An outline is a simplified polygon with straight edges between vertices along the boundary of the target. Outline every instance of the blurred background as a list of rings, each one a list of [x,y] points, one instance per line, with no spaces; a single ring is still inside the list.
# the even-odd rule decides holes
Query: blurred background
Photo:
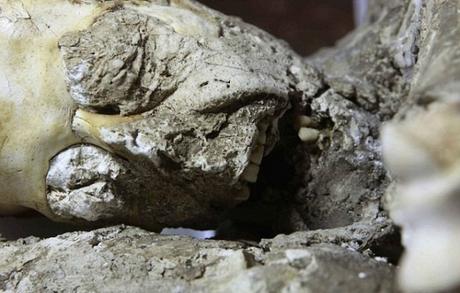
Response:
[[[355,27],[355,23],[359,21],[361,9],[356,9],[358,19],[355,19],[354,8],[354,4],[362,9],[365,1],[357,0],[245,0],[199,0],[203,3],[226,14],[237,16],[248,22],[257,26],[286,41],[300,54],[305,56],[313,53],[320,48],[327,46],[332,46],[336,41],[344,36]]]

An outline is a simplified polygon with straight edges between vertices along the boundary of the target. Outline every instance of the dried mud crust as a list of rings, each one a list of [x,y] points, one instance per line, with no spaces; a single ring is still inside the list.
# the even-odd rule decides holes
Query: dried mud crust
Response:
[[[0,289],[9,292],[91,292],[98,291],[123,292],[143,292],[151,290],[166,292],[232,292],[236,291],[251,292],[279,292],[284,290],[290,292],[308,291],[323,292],[394,292],[394,267],[384,262],[338,246],[330,245],[320,245],[282,249],[275,248],[263,250],[259,247],[230,241],[200,240],[177,236],[164,236],[131,227],[118,226],[89,232],[75,232],[48,239],[27,238],[16,242],[0,243]]]
[[[326,241],[332,238],[339,243],[349,244],[354,241],[353,247],[370,247],[397,260],[402,251],[397,229],[393,225],[384,206],[384,195],[391,181],[383,164],[380,130],[382,124],[392,119],[398,110],[406,105],[418,59],[419,31],[421,26],[420,9],[408,1],[386,3],[378,12],[378,17],[370,16],[367,24],[361,27],[339,42],[336,47],[323,50],[305,60],[305,66],[294,75],[297,80],[297,88],[305,90],[291,93],[293,108],[280,123],[281,140],[279,145],[264,162],[258,184],[253,187],[255,196],[235,211],[232,218],[236,226],[245,229],[250,222],[255,223],[256,230],[264,229],[262,235],[272,237],[279,233],[288,233],[301,230],[311,230],[299,235],[306,243]],[[299,116],[308,118],[308,127],[320,131],[317,140],[304,143],[297,136],[298,127],[296,120]],[[253,220],[254,213],[262,221]],[[228,233],[237,233],[235,228]]]
[[[383,146],[386,166],[393,176],[395,184],[388,192],[387,200],[391,216],[397,224],[401,226],[405,253],[400,264],[399,283],[402,290],[409,292],[458,292],[460,281],[460,251],[457,244],[459,240],[459,182],[460,170],[459,166],[460,138],[460,106],[458,97],[460,74],[459,60],[460,56],[458,48],[460,38],[459,13],[459,1],[413,1],[421,7],[421,20],[418,60],[410,96],[404,106],[398,112],[392,122],[384,126],[383,133]]]
[[[427,29],[416,1],[377,1],[369,16],[369,22],[338,44],[336,48],[323,51],[303,62],[282,43],[248,25],[210,11],[217,23],[217,36],[210,30],[199,36],[171,29],[163,20],[144,16],[134,11],[124,14],[118,9],[105,14],[91,29],[64,37],[60,43],[69,78],[68,85],[74,100],[81,108],[73,127],[86,143],[68,149],[55,157],[48,177],[50,201],[62,218],[130,222],[156,229],[165,226],[213,227],[224,217],[233,221],[235,231],[219,231],[219,237],[257,239],[256,243],[248,241],[202,241],[179,237],[167,237],[124,226],[86,232],[76,232],[42,240],[32,238],[0,244],[0,289],[13,291],[96,290],[102,286],[115,290],[175,289],[186,291],[284,290],[289,291],[394,292],[393,267],[382,260],[398,262],[401,251],[399,233],[384,209],[383,195],[391,180],[383,167],[379,128],[400,110],[396,120],[410,116],[406,110],[414,105],[423,110],[429,98],[444,92],[436,87],[420,100],[410,93],[413,82],[438,81],[426,72],[431,65],[426,55],[430,46],[422,47],[430,38],[419,31]],[[273,123],[288,108],[288,101],[293,106],[280,122],[281,141],[262,162],[258,183],[254,184],[254,173],[235,172],[246,168],[239,160],[242,152],[246,161],[253,159],[255,145],[262,140],[271,151],[277,139],[277,128]],[[247,200],[248,193],[240,193],[241,177],[252,184],[251,200],[228,213],[227,209]],[[82,202],[92,207],[76,214],[82,205],[72,200],[74,191],[92,197]],[[260,241],[259,226],[266,230],[268,235],[297,232]],[[169,40],[177,52],[170,52],[160,46]],[[312,135],[297,137],[302,127],[307,127]],[[127,27],[119,30],[105,29],[120,22]],[[242,237],[241,227],[257,227]],[[235,161],[222,169],[221,158]],[[123,37],[131,30],[136,31],[134,40]],[[152,76],[156,76],[160,82],[151,86]],[[102,49],[108,54],[93,58]],[[150,62],[158,64],[158,68],[147,66]],[[133,198],[141,193],[149,198]],[[154,39],[147,31],[157,32]],[[87,62],[82,68],[79,59]],[[302,116],[301,126],[295,123]],[[109,94],[113,99],[102,99]]]
[[[89,29],[82,32],[74,32],[66,34],[59,42],[60,47],[67,70],[68,85],[71,96],[80,107],[92,110],[102,114],[114,114],[129,115],[145,112],[157,106],[165,99],[174,93],[193,68],[202,60],[202,51],[193,44],[193,39],[177,34],[172,27],[157,18],[144,15],[132,10],[123,9],[107,13],[98,19]]]
[[[144,5],[132,5],[128,2],[100,15],[88,29],[66,33],[59,41],[59,47],[64,63],[68,90],[78,108],[72,122],[73,131],[86,143],[63,151],[52,160],[48,177],[48,203],[60,220],[75,221],[130,223],[157,230],[163,227],[183,226],[199,228],[216,227],[227,210],[249,198],[248,182],[256,182],[263,156],[269,154],[278,140],[278,120],[290,106],[289,93],[297,87],[290,69],[302,67],[302,59],[290,50],[288,46],[270,35],[240,21],[207,9],[198,4]],[[108,170],[92,170],[98,161],[112,161],[121,166],[124,175],[117,174],[111,166]],[[78,177],[80,173],[93,177],[87,184],[70,184],[68,178]],[[77,155],[80,160],[64,160]],[[92,156],[79,155],[84,150]]]

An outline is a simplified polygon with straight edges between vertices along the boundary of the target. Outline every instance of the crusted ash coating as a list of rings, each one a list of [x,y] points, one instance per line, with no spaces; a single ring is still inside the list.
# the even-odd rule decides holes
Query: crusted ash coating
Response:
[[[73,1],[49,0],[39,3],[29,0],[20,2],[1,1],[0,22],[0,74],[6,78],[0,81],[1,126],[0,137],[0,213],[13,214],[29,209],[36,210],[54,220],[83,224],[130,223],[158,230],[165,226],[214,227],[227,210],[246,200],[250,195],[248,184],[256,182],[263,157],[271,151],[278,140],[278,120],[290,106],[289,94],[298,90],[290,69],[303,67],[302,60],[285,43],[254,27],[209,9],[193,1]]]
[[[81,220],[127,222],[155,229],[166,226],[213,227],[218,224],[220,218],[225,211],[248,199],[250,194],[248,183],[256,182],[262,158],[270,152],[278,141],[278,120],[290,106],[289,93],[298,89],[289,69],[302,67],[302,60],[282,42],[251,26],[208,9],[196,3],[159,5],[126,2],[107,10],[95,19],[94,23],[84,30],[69,32],[59,39],[59,47],[64,64],[68,92],[78,108],[73,118],[72,129],[87,145],[79,150],[92,150],[93,155],[89,157],[81,156],[78,162],[59,159],[74,156],[76,148],[65,150],[52,160],[48,177],[48,191],[47,200],[53,213],[64,219],[77,222]],[[123,161],[124,170],[132,170],[130,176],[111,177],[93,170],[95,165],[107,161]],[[78,177],[81,172],[99,179],[80,185],[72,185],[65,177]]]
[[[416,28],[420,26],[420,20],[413,15],[420,12],[413,9],[410,1],[401,1],[397,3],[388,3],[379,12],[379,17],[369,21],[339,43],[336,48],[321,51],[307,60],[319,71],[324,83],[322,89],[314,96],[305,98],[305,110],[322,129],[322,136],[318,141],[317,146],[320,150],[317,155],[310,156],[311,164],[307,188],[296,198],[303,204],[300,213],[313,228],[333,228],[350,225],[357,222],[366,222],[376,227],[373,223],[379,217],[386,217],[382,203],[382,198],[389,183],[382,161],[382,153],[380,137],[380,128],[382,124],[392,118],[409,93],[412,74],[416,58],[413,48],[419,40]],[[400,55],[408,56],[406,62],[401,61]],[[402,39],[408,43],[404,46],[398,44]],[[371,4],[371,13],[374,6],[378,2]]]
[[[310,247],[274,248],[266,251],[254,245],[249,245],[238,242],[209,240],[205,241],[179,236],[163,236],[135,228],[118,226],[89,232],[76,232],[46,239],[29,238],[15,242],[0,243],[0,290],[10,291],[31,292],[39,291],[46,292],[91,292],[95,291],[130,292],[160,291],[165,292],[330,292],[395,292],[394,278],[395,268],[387,263],[335,245],[317,245]]]
[[[251,202],[235,212],[233,220],[243,226],[251,222],[255,213],[262,219],[255,223],[270,228],[272,234],[308,230],[312,230],[310,234],[324,235],[324,239],[343,228],[342,233],[352,230],[355,225],[366,225],[371,234],[395,239],[394,248],[398,246],[397,229],[389,228],[386,235],[379,233],[382,226],[392,225],[382,200],[388,185],[391,181],[383,164],[380,128],[387,121],[391,120],[395,114],[407,101],[417,61],[417,47],[420,41],[419,29],[422,25],[420,16],[421,10],[410,1],[372,1],[368,21],[338,43],[336,47],[324,49],[305,59],[305,65],[297,70],[293,67],[291,74],[296,79],[299,92],[292,94],[292,109],[281,124],[281,142],[271,155],[264,160],[256,189],[260,200]]]
[[[459,13],[460,1],[413,1],[420,5],[422,22],[420,27],[419,60],[415,69],[411,92],[404,106],[400,109],[392,122],[384,126],[383,133],[383,141],[385,165],[390,172],[394,183],[387,193],[387,205],[395,222],[402,227],[402,237],[405,248],[398,277],[398,283],[405,292],[457,292],[460,285],[460,250],[458,246],[460,231],[459,213],[460,207],[459,181],[460,123],[460,101],[459,97],[460,65],[459,43],[460,39]]]
[[[300,232],[294,236],[304,243],[333,242],[364,250],[369,249],[380,255],[384,255],[397,262],[402,252],[398,227],[394,226],[385,206],[384,194],[392,180],[383,163],[381,136],[381,127],[393,118],[400,109],[410,104],[409,95],[419,63],[419,48],[422,38],[420,31],[425,24],[422,8],[414,1],[371,1],[369,14],[367,22],[338,43],[336,47],[323,50],[306,59],[306,75],[311,81],[311,72],[316,72],[317,90],[303,96],[299,93],[296,115],[305,115],[309,117],[308,127],[318,129],[320,134],[316,142],[289,148],[293,154],[296,173],[303,177],[292,182],[291,201],[285,201],[285,211],[278,223],[282,227],[276,232],[285,231],[312,230],[305,232]],[[305,77],[299,79],[300,84]]]

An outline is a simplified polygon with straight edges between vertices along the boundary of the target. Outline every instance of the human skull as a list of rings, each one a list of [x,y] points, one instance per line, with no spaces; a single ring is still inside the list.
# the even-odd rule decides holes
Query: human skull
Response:
[[[289,94],[293,85],[291,69],[303,62],[284,43],[253,27],[188,0],[108,1],[25,0],[21,1],[0,0],[0,214],[14,214],[26,209],[34,209],[55,220],[78,223],[97,222],[124,222],[156,229],[166,226],[182,226],[204,227],[214,224],[224,211],[248,199],[249,193],[248,184],[255,182],[262,158],[269,153],[278,140],[277,121],[289,107]]]

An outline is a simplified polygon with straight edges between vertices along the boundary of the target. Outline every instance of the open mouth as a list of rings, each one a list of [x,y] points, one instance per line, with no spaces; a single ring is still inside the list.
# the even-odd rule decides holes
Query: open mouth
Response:
[[[250,231],[259,238],[269,238],[274,236],[277,232],[282,231],[288,226],[283,214],[287,208],[287,203],[299,188],[309,169],[309,158],[303,153],[305,146],[298,134],[298,129],[293,122],[297,117],[293,110],[288,110],[283,116],[268,123],[258,125],[259,132],[256,136],[247,167],[239,179],[245,185],[247,197],[228,213],[229,225],[240,231]],[[221,230],[221,236],[226,234],[225,227]],[[272,138],[279,138],[276,144],[272,142]]]
[[[255,141],[255,145],[253,146],[251,154],[249,158],[249,163],[247,167],[241,176],[242,180],[249,183],[256,183],[257,181],[260,170],[260,167],[263,159],[266,154],[266,149],[268,150],[267,144],[267,140],[269,125],[265,123],[258,124],[258,135]]]

